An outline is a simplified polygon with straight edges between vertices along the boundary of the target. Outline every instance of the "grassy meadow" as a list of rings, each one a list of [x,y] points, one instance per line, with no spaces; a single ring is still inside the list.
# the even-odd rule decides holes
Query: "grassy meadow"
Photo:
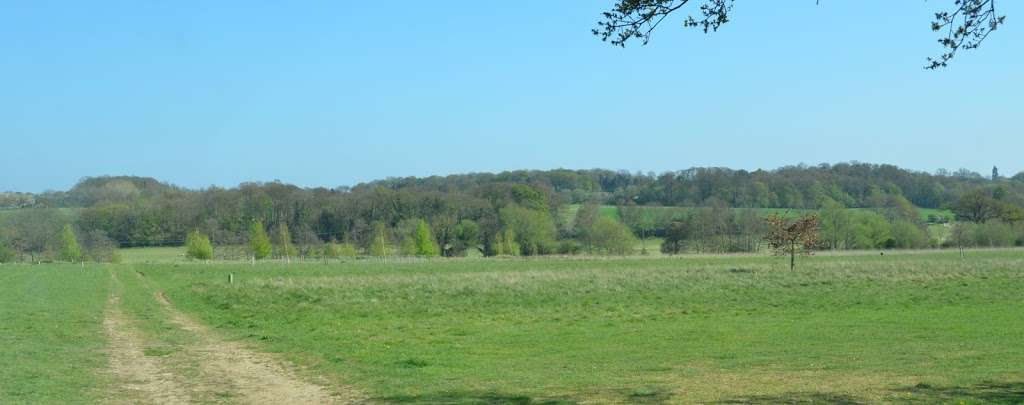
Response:
[[[1024,400],[1024,250],[972,250],[964,260],[951,251],[901,252],[886,254],[828,254],[799,259],[797,270],[790,272],[784,259],[759,255],[609,258],[467,259],[388,262],[369,260],[328,264],[207,264],[176,261],[169,249],[129,250],[123,264],[83,268],[63,265],[17,265],[0,267],[4,340],[0,353],[15,366],[0,368],[0,403],[59,403],[110,398],[109,377],[106,372],[102,319],[108,294],[116,292],[148,343],[145,355],[171,359],[186,351],[192,340],[172,327],[153,297],[162,291],[174,305],[228,340],[241,342],[299,365],[306,375],[358,389],[370,403],[802,403],[806,402],[1017,403]],[[184,375],[201,375],[184,356],[173,365]],[[233,402],[231,393],[213,393],[200,402]]]
[[[0,403],[91,403],[103,397],[108,382],[102,372],[106,367],[105,350],[106,344],[102,323],[109,290],[109,272],[91,266],[86,268],[76,265],[1,265],[0,270],[0,358],[4,359],[0,371]]]

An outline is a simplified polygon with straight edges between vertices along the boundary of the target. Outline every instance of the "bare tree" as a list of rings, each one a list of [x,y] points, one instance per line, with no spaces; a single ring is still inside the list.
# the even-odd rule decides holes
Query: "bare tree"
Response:
[[[684,9],[692,3],[698,3],[697,13],[686,16],[682,22],[683,27],[701,29],[705,33],[717,31],[722,25],[728,22],[734,0],[617,0],[611,10],[603,12],[603,18],[592,31],[594,35],[616,46],[624,46],[631,40],[638,40],[645,45],[649,42],[655,29],[670,15]],[[999,16],[996,12],[994,0],[954,0],[953,10],[937,12],[931,26],[931,30],[944,33],[938,41],[944,50],[937,58],[928,57],[925,68],[934,70],[945,66],[962,49],[967,50],[979,47],[989,34],[1005,22],[1005,16]]]

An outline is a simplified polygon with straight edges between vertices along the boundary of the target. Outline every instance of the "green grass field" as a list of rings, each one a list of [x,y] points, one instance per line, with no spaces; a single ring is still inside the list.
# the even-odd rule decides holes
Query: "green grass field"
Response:
[[[0,403],[91,402],[116,395],[117,381],[107,372],[107,342],[102,331],[105,303],[111,291],[121,296],[121,307],[146,343],[145,356],[167,362],[186,381],[202,379],[202,361],[190,354],[196,339],[176,327],[153,297],[162,291],[177,308],[228,341],[236,341],[301,367],[301,375],[319,378],[329,386],[352,387],[372,403],[715,402],[768,403],[836,402],[1019,403],[1024,399],[1024,250],[971,251],[963,261],[953,252],[901,252],[884,255],[832,254],[800,259],[797,271],[789,272],[784,259],[757,255],[689,256],[673,258],[580,258],[431,260],[386,264],[371,260],[328,265],[157,263],[85,267],[54,265],[0,267],[3,340],[0,351],[8,366],[0,368]],[[244,402],[228,384],[223,392],[206,391],[197,402]],[[125,252],[125,257],[169,258],[165,251]]]
[[[104,351],[106,343],[102,325],[108,293],[110,276],[108,272],[92,267],[85,269],[75,265],[47,265],[43,266],[3,265],[0,269],[0,359],[4,359],[0,371],[0,403],[91,403],[103,398],[109,382],[105,377],[106,361]]]

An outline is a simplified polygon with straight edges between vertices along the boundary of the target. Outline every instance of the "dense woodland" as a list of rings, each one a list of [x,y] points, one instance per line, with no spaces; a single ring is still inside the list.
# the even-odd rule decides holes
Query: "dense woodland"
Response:
[[[274,244],[273,256],[315,255],[331,250],[370,255],[416,254],[455,256],[479,253],[484,255],[619,254],[631,252],[638,238],[663,237],[663,253],[758,251],[762,246],[767,208],[818,213],[823,249],[917,248],[951,246],[1014,246],[1024,242],[1020,225],[1024,203],[1024,173],[1003,178],[994,167],[991,177],[965,170],[928,173],[911,171],[888,165],[845,163],[835,165],[791,166],[769,171],[749,171],[720,168],[697,168],[659,174],[600,170],[517,171],[414,178],[394,178],[338,188],[303,188],[279,182],[245,183],[233,188],[211,187],[195,191],[140,177],[86,177],[68,191],[0,194],[0,257],[37,259],[59,257],[66,224],[70,226],[85,252],[104,252],[117,247],[184,245],[191,232],[200,234],[218,247],[251,245],[254,225],[259,224]],[[941,216],[920,215],[921,208],[951,210],[957,215],[953,225]],[[617,205],[616,220],[600,214],[600,205]],[[943,227],[944,233],[929,232],[929,225]],[[94,253],[92,259],[101,260],[110,253]],[[677,210],[657,207],[690,207]]]

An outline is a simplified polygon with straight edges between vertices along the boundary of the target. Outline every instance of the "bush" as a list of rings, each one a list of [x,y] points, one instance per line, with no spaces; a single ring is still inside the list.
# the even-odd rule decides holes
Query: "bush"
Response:
[[[189,233],[186,240],[186,256],[192,259],[201,260],[209,260],[213,258],[213,248],[209,238],[205,235],[197,231]]]
[[[588,233],[595,249],[601,252],[608,254],[626,255],[632,252],[637,240],[628,227],[617,221],[607,217],[600,216],[596,218]]]
[[[892,240],[892,247],[904,249],[917,249],[929,247],[929,238],[925,230],[913,223],[903,220],[898,220],[891,226]]]
[[[990,221],[983,223],[974,225],[971,229],[969,235],[969,239],[974,246],[981,247],[1007,247],[1016,245],[1017,236],[1010,225],[999,221]]]
[[[579,254],[582,250],[582,246],[578,242],[571,240],[564,240],[559,242],[558,249],[558,253],[564,255],[574,255]]]
[[[665,232],[665,238],[660,248],[662,253],[673,255],[682,253],[685,249],[686,245],[686,240],[690,238],[692,228],[687,221],[676,220],[669,224]]]

